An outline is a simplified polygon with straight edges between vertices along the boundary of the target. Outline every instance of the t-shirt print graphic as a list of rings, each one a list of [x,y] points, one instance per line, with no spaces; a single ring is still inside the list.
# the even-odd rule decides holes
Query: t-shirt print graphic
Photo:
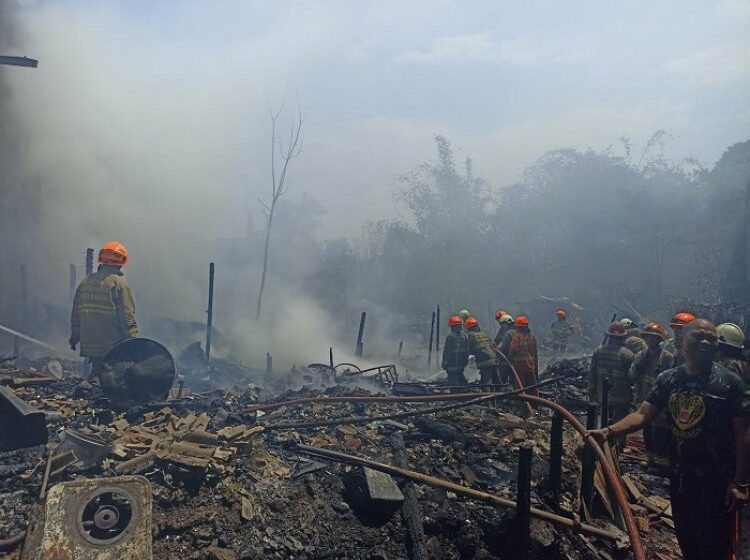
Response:
[[[690,392],[676,392],[671,395],[669,399],[668,408],[673,419],[675,436],[685,439],[691,439],[696,437],[701,434],[702,430],[701,423],[705,416],[706,410],[704,399],[701,395]]]

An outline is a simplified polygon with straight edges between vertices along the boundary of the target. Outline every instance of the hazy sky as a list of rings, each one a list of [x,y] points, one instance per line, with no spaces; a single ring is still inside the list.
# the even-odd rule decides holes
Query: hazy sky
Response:
[[[90,171],[70,182],[119,184],[126,204],[135,208],[164,181],[165,199],[184,193],[184,212],[190,217],[203,208],[205,199],[193,194],[211,192],[210,209],[222,215],[221,235],[241,234],[247,209],[255,211],[268,183],[268,105],[300,97],[305,115],[304,150],[289,175],[292,196],[305,190],[327,207],[324,235],[357,235],[361,221],[391,215],[394,178],[435,155],[431,136],[441,132],[452,141],[460,156],[472,154],[477,172],[499,187],[514,181],[524,166],[550,148],[571,146],[602,148],[629,134],[639,147],[656,128],[671,130],[670,156],[695,155],[710,165],[730,143],[750,138],[750,1],[575,2],[419,1],[354,2],[141,1],[103,2],[58,0],[50,3],[25,2],[22,17],[23,54],[42,59],[38,71],[13,74],[10,81],[23,105],[18,111],[50,142],[47,166],[55,166],[55,147],[74,137],[77,153],[97,152],[84,166]]]

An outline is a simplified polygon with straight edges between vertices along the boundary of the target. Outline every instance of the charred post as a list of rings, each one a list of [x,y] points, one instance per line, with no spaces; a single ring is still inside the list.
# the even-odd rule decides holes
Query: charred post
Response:
[[[267,352],[266,357],[266,368],[267,372],[271,372],[273,371],[272,362],[273,359],[271,354]]]
[[[333,368],[334,368],[334,363],[333,348],[331,347],[329,347],[329,357],[330,367]]]
[[[87,276],[93,274],[93,268],[94,248],[87,248],[86,252],[85,267],[85,271]]]
[[[600,416],[600,426],[603,427],[609,425],[609,395],[611,387],[611,382],[608,376],[603,378],[602,383],[601,409]]]
[[[432,360],[432,353],[433,341],[435,325],[436,315],[435,311],[432,311],[431,322],[429,341],[428,348],[428,370],[431,366]]]
[[[594,451],[588,443],[584,447],[582,466],[581,491],[580,489],[581,501],[581,509],[590,513],[592,507],[594,483],[595,461],[596,460]],[[593,430],[597,428],[599,403],[595,402],[589,402],[587,406],[587,423],[586,425],[588,430]]]
[[[398,360],[399,359],[401,358],[404,342],[402,339],[399,343],[397,355]]]
[[[363,357],[363,337],[366,319],[366,312],[363,311],[361,316],[356,346],[356,357]]]
[[[525,560],[529,558],[530,546],[530,524],[531,516],[530,512],[531,506],[531,472],[533,448],[533,444],[527,442],[520,446],[519,454],[517,491],[516,514],[517,532],[518,538],[516,542],[518,548],[514,557],[520,560]]]
[[[554,507],[557,512],[560,506],[560,495],[561,489],[562,467],[563,441],[563,417],[561,413],[555,412],[552,419],[551,436],[550,465],[550,485]]]
[[[409,557],[413,560],[428,560],[429,556],[426,546],[421,512],[414,483],[410,481],[404,481],[401,486],[405,500],[401,512],[409,536],[408,545]],[[403,436],[401,432],[395,432],[390,439],[393,452],[393,463],[400,468],[409,468],[406,456],[406,450]]]
[[[436,364],[437,362],[440,349],[440,334],[441,316],[440,307],[438,304],[436,312],[436,329],[435,346]]]
[[[215,269],[215,265],[212,261],[209,266],[209,275],[208,298],[207,316],[206,337],[206,348],[205,350],[207,362],[210,361],[211,341],[212,333],[213,311],[214,280]]]
[[[77,286],[77,270],[75,264],[70,263],[69,268],[69,302],[72,307],[74,299],[75,293]]]

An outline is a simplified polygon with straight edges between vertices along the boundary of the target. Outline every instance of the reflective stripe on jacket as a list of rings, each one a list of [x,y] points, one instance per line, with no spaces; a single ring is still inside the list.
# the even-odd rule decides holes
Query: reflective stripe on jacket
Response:
[[[73,339],[80,340],[80,355],[88,357],[102,357],[119,341],[128,338],[134,338],[138,336],[133,297],[130,288],[122,277],[122,272],[115,267],[101,266],[97,272],[83,279],[76,291],[71,316],[71,335]]]
[[[474,355],[476,360],[476,367],[480,369],[499,365],[499,360],[492,340],[485,332],[479,331],[471,331],[468,333],[469,349],[469,354]]]
[[[589,397],[594,400],[601,401],[601,384],[606,377],[610,380],[609,402],[614,405],[630,403],[632,399],[632,392],[628,374],[634,359],[633,353],[626,347],[611,343],[607,343],[595,350],[592,356],[589,374]]]

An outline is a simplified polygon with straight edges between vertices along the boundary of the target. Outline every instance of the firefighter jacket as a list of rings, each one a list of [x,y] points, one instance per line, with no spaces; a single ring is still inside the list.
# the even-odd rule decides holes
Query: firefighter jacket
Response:
[[[737,374],[747,386],[750,381],[750,364],[748,361],[741,359],[728,357],[719,361],[720,364],[731,371]]]
[[[629,371],[629,380],[635,385],[636,399],[636,403],[642,403],[650,391],[656,380],[656,378],[661,372],[671,368],[673,357],[670,352],[657,348],[654,350],[647,349],[636,354]]]
[[[507,332],[513,328],[512,324],[501,324],[498,329],[497,333],[494,339],[495,346],[500,346],[504,337]]]
[[[131,291],[123,277],[123,273],[117,268],[103,265],[94,273],[83,279],[76,291],[71,316],[71,340],[80,341],[80,355],[87,357],[103,357],[119,340],[138,337],[134,303]]]
[[[456,332],[451,332],[446,338],[443,349],[442,362],[441,368],[447,370],[462,369],[467,365],[469,353],[468,348],[468,336],[463,330]]]
[[[520,378],[524,386],[535,384],[538,372],[538,365],[537,342],[536,336],[526,328],[519,330],[513,330],[508,332],[503,340],[502,349],[503,353],[507,356]]]
[[[638,336],[631,335],[626,338],[624,345],[632,352],[634,356],[643,351],[648,350],[648,345],[644,339]]]
[[[632,391],[628,374],[634,359],[633,353],[625,346],[608,342],[596,349],[592,356],[589,374],[589,399],[601,401],[602,389],[602,382],[607,377],[610,382],[609,401],[610,405],[619,406],[630,404],[632,397]]]
[[[475,356],[477,369],[483,369],[499,365],[499,359],[492,340],[484,331],[468,331],[468,353]]]
[[[551,329],[554,340],[567,341],[567,340],[573,332],[573,328],[566,318],[559,318],[551,324]]]

